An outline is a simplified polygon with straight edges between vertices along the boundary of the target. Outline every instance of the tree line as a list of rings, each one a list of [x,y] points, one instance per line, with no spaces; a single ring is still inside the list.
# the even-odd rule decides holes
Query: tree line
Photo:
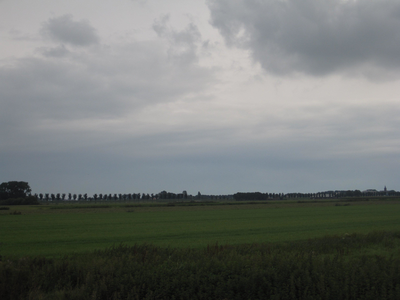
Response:
[[[345,191],[328,191],[313,193],[272,193],[250,192],[239,192],[233,195],[233,197],[236,201],[257,200],[279,200],[301,198],[321,199],[326,198],[333,198],[356,197],[372,197],[393,196],[400,197],[400,192],[395,190],[385,191],[368,190],[363,192],[359,190],[347,190]]]
[[[83,194],[61,193],[46,193],[34,194],[34,197],[41,201],[60,201],[64,200],[75,201],[97,201],[117,200],[121,201],[132,200],[148,200],[171,199],[188,199],[189,196],[186,191],[178,194],[164,191],[156,194],[152,193],[136,193],[120,194],[113,193],[108,194],[96,193],[89,197],[87,193]]]
[[[3,182],[0,186],[0,201],[4,201],[10,199],[20,199],[19,202],[39,201],[108,201],[151,200],[155,201],[160,200],[187,200],[233,200],[240,201],[278,200],[302,198],[315,198],[319,199],[324,198],[359,197],[390,196],[395,196],[400,197],[400,192],[392,190],[386,190],[386,186],[383,191],[371,190],[363,191],[357,190],[335,191],[326,191],[314,193],[272,193],[250,192],[238,192],[232,195],[203,195],[199,192],[194,196],[188,194],[185,190],[181,193],[175,193],[164,191],[157,193],[127,193],[129,194],[115,193],[111,194],[96,193],[90,196],[86,193],[82,194],[72,193],[36,193],[32,195],[32,192],[28,182],[20,181]],[[25,198],[31,199],[29,201]]]

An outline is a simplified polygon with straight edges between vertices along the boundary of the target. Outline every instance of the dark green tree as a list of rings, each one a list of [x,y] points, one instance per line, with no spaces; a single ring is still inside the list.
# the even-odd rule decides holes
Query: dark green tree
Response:
[[[3,182],[0,186],[0,199],[19,198],[24,198],[30,195],[31,191],[31,189],[28,183],[29,182],[17,181],[11,181],[7,182]]]

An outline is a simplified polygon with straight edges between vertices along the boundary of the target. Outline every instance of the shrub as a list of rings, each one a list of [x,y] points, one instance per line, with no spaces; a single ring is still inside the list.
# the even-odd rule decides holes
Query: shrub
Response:
[[[0,205],[39,205],[39,203],[36,197],[32,196],[27,196],[29,197],[21,198],[12,198],[4,200],[0,200]]]

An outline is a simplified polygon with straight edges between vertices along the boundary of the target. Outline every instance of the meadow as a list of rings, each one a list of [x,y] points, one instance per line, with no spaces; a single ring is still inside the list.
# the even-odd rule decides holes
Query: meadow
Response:
[[[286,201],[250,203],[180,203],[112,204],[108,203],[86,204],[57,204],[0,208],[0,299],[234,299],[374,299],[400,299],[400,203],[398,199],[351,201],[345,199],[338,201]]]
[[[297,202],[277,201],[252,204],[244,203],[226,203],[219,205],[215,203],[191,205],[186,205],[177,203],[137,205],[127,204],[68,204],[29,206],[14,206],[7,210],[0,210],[0,256],[19,256],[34,255],[53,256],[84,252],[119,245],[151,244],[164,247],[187,247],[198,248],[217,243],[222,244],[238,244],[293,241],[326,236],[389,230],[393,231],[400,230],[400,201],[360,201],[356,202],[306,201]]]

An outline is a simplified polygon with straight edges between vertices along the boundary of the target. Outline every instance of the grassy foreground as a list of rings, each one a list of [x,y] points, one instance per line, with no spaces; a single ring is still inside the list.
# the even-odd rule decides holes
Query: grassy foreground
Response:
[[[282,203],[235,205],[181,207],[177,206],[147,207],[128,207],[121,205],[110,206],[104,205],[81,206],[65,205],[53,206],[12,207],[8,210],[0,210],[0,255],[17,257],[32,255],[54,256],[102,249],[120,244],[129,245],[148,243],[158,246],[168,247],[187,247],[198,248],[217,243],[222,244],[236,244],[293,241],[338,234],[355,233],[367,233],[379,230],[400,230],[400,202],[370,202],[340,203]]]
[[[400,231],[398,232],[380,232],[364,235],[356,234],[282,243],[250,244],[231,246],[209,246],[201,249],[185,248],[164,248],[148,245],[122,246],[96,251],[91,253],[54,258],[30,257],[0,261],[0,299],[198,299],[325,299],[329,300],[346,299],[400,299]]]
[[[398,202],[367,202],[343,203],[326,202],[247,204],[237,205],[128,207],[121,205],[109,205],[12,207],[8,210],[0,210],[0,299],[222,299],[400,299],[400,206]]]

